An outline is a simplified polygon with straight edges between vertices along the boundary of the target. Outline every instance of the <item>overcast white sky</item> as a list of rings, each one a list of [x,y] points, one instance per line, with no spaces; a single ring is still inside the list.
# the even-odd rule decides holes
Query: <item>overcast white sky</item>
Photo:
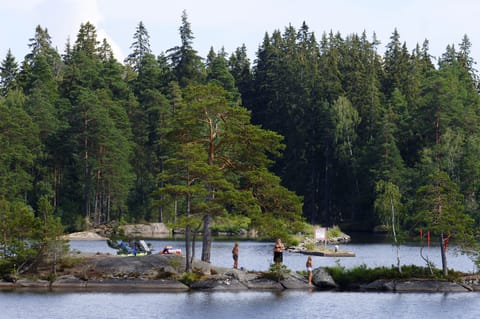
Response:
[[[134,0],[0,0],[0,60],[4,59],[9,47],[19,63],[28,51],[29,38],[33,37],[37,24],[47,28],[55,46],[63,53],[68,37],[74,42],[81,23],[89,21],[96,26],[100,41],[105,37],[112,46],[119,62],[128,54],[138,22],[143,21],[150,35],[150,41],[153,52],[158,54],[180,44],[179,31],[182,12],[185,8],[194,36],[194,47],[203,58],[212,46],[217,51],[223,47],[228,54],[244,43],[252,61],[266,31],[270,34],[275,30],[282,30],[291,23],[297,30],[304,20],[319,40],[323,32],[340,31],[344,37],[352,33],[360,34],[365,30],[370,38],[374,31],[381,42],[380,50],[384,50],[395,27],[411,52],[417,43],[422,44],[425,38],[429,40],[431,54],[436,57],[441,56],[448,44],[458,45],[464,34],[468,35],[472,43],[472,57],[480,63],[480,1],[474,0],[303,0]]]

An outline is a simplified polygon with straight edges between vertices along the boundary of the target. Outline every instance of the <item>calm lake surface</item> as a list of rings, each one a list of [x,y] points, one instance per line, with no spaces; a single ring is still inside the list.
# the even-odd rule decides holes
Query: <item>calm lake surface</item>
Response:
[[[140,318],[144,319],[155,318],[177,319],[182,318],[238,319],[277,318],[400,318],[480,318],[480,293],[367,293],[300,291],[288,291],[272,292],[244,291],[240,292],[118,293],[88,292],[82,293],[22,292],[0,292],[0,318],[63,318]],[[314,267],[339,264],[348,268],[364,264],[370,267],[379,266],[390,266],[396,262],[396,248],[381,238],[367,240],[352,236],[352,243],[340,246],[341,250],[355,251],[356,257],[333,258],[313,256]],[[267,270],[272,260],[272,243],[240,241],[240,253],[239,266],[249,270]],[[212,248],[212,264],[228,267],[232,266],[231,250],[233,246],[233,241],[216,241]],[[477,272],[474,263],[451,247],[448,251],[449,268],[470,272]],[[400,256],[402,264],[425,265],[419,254],[420,248],[419,243],[412,243],[401,247]],[[105,252],[116,253],[103,241],[71,241],[71,249],[87,252]],[[307,256],[286,252],[284,256],[284,262],[291,270],[303,270]],[[159,240],[149,241],[158,254],[167,243],[184,251],[183,241]],[[424,254],[437,266],[441,267],[439,247],[425,248]],[[196,257],[202,253],[200,243],[196,249]]]
[[[363,264],[369,267],[384,266],[390,266],[396,263],[396,247],[392,246],[390,242],[382,237],[361,237],[357,239],[352,234],[352,242],[345,245],[339,245],[339,249],[354,252],[356,257],[342,257],[338,258],[313,256],[313,267],[328,266],[334,266],[338,263],[342,266],[349,268]],[[273,261],[273,242],[239,241],[239,266],[247,270],[254,270],[259,271],[268,270],[270,265]],[[232,267],[233,263],[231,252],[234,242],[215,240],[212,245],[211,263],[215,265],[225,267]],[[460,253],[452,246],[447,252],[449,268],[466,272],[476,272],[475,264],[466,256]],[[400,260],[402,264],[407,265],[414,264],[424,266],[424,262],[420,255],[420,243],[413,242],[400,247]],[[70,241],[71,249],[86,252],[98,252],[116,254],[116,250],[109,248],[105,241]],[[305,269],[306,255],[285,251],[284,256],[284,264],[290,269],[296,271]],[[148,240],[154,250],[154,254],[162,251],[165,245],[171,245],[175,248],[180,248],[185,253],[185,246],[183,241],[161,240]],[[440,248],[436,246],[424,247],[423,253],[436,267],[441,268]],[[201,242],[196,244],[195,255],[198,259],[201,255]]]
[[[480,318],[480,297],[479,293],[427,294],[361,293],[287,291],[278,293],[272,292],[211,292],[175,293],[0,293],[1,318],[10,319],[19,318],[44,319],[123,318],[139,318],[143,319],[158,318],[243,319],[272,318],[284,319],[317,318],[353,318],[357,319],[386,318],[441,318]]]

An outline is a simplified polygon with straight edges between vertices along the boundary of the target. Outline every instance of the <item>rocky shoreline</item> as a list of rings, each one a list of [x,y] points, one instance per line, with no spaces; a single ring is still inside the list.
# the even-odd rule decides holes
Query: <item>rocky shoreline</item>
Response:
[[[201,290],[206,291],[239,291],[243,290],[268,291],[280,291],[289,289],[306,290],[339,290],[338,286],[324,268],[316,268],[313,272],[313,286],[309,286],[305,277],[294,272],[284,273],[279,276],[271,272],[263,272],[232,269],[219,267],[196,260],[193,264],[195,279],[189,281],[182,277],[185,266],[185,257],[180,255],[166,255],[157,254],[141,257],[123,257],[107,255],[98,255],[85,257],[79,262],[70,268],[62,269],[53,281],[22,278],[0,281],[0,290],[37,291],[101,291],[124,292],[164,291],[181,292]],[[416,279],[402,280],[378,280],[371,283],[363,283],[350,287],[347,291],[376,292],[467,292],[480,291],[480,276],[470,276],[464,278],[463,282],[455,282],[439,280]]]
[[[132,224],[122,225],[117,228],[123,232],[125,236],[131,236],[137,238],[162,239],[169,238],[171,232],[165,224],[161,223],[148,223],[144,224]],[[88,231],[79,232],[68,234],[63,237],[66,240],[105,240],[111,236],[112,229],[112,225],[104,225]]]

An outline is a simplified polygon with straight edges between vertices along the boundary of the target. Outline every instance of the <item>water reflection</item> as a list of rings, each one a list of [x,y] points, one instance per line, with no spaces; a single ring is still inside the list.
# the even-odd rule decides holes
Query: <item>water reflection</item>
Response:
[[[477,293],[453,293],[449,294],[439,293],[430,294],[362,293],[292,291],[278,292],[247,292],[205,292],[183,293],[23,293],[0,293],[0,306],[2,310],[1,318],[48,318],[53,319],[74,318],[78,319],[89,318],[166,318],[170,319],[187,318],[234,319],[285,318],[353,318],[357,319],[374,318],[480,318],[480,300]]]

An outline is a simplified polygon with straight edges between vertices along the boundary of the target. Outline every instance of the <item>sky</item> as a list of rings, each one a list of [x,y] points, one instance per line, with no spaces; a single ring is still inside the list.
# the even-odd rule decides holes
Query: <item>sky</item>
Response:
[[[290,24],[298,30],[304,21],[319,40],[324,32],[340,32],[343,37],[354,33],[361,34],[364,30],[371,40],[374,32],[381,42],[378,53],[382,53],[396,27],[402,40],[410,51],[428,39],[431,55],[437,58],[443,54],[447,45],[453,44],[457,47],[466,33],[472,43],[471,56],[480,63],[480,1],[474,0],[285,0],[134,0],[0,0],[0,60],[4,60],[9,48],[19,63],[28,52],[29,39],[33,37],[37,25],[47,28],[54,46],[63,54],[68,39],[74,43],[81,24],[87,22],[95,25],[99,40],[107,39],[119,61],[123,61],[130,52],[133,36],[140,21],[144,24],[150,36],[151,50],[157,55],[180,44],[179,30],[182,13],[185,9],[194,35],[193,46],[200,56],[206,57],[211,47],[217,52],[223,48],[229,54],[244,44],[252,63],[266,32],[271,35],[274,30],[284,31]]]

